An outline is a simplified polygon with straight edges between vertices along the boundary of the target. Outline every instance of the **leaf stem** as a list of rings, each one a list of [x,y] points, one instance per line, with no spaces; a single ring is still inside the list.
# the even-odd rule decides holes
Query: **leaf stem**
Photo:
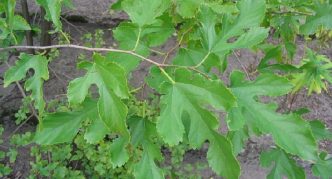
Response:
[[[190,31],[191,31],[193,27],[190,28],[184,32],[181,36],[179,41],[176,45],[176,46],[173,47],[165,54],[162,64],[165,64],[168,58],[173,51],[177,49],[177,47],[181,46],[183,40],[185,35]]]
[[[195,66],[195,68],[197,68],[201,66],[208,58],[211,53],[210,51],[209,51],[206,56],[202,59],[200,63]]]
[[[159,67],[159,68],[163,74],[167,77],[172,84],[175,84],[176,83],[170,76],[163,68]]]
[[[70,41],[66,34],[62,31],[60,31],[60,32],[67,42],[68,43],[70,43]]]
[[[238,55],[236,51],[233,51],[233,53],[236,58],[237,62],[238,62],[245,73],[248,79],[251,80],[250,76],[246,68],[241,62],[241,60],[240,60]]]
[[[139,26],[138,36],[134,47],[132,51],[136,51],[136,50],[138,46],[140,41],[140,38],[142,30]]]

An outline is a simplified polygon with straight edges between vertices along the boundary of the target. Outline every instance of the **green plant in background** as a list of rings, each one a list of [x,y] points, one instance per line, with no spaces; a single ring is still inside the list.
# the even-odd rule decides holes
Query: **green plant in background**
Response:
[[[29,97],[22,99],[22,104],[20,108],[15,115],[16,120],[15,121],[16,125],[18,125],[22,123],[24,121],[30,118],[28,117],[30,116],[26,116],[30,113],[30,107],[31,99]]]
[[[3,163],[3,162],[5,159],[7,155],[7,153],[2,149],[0,152],[0,162],[1,160],[0,167],[0,177],[3,177],[9,175],[12,171],[12,169],[8,166],[4,164]],[[4,129],[1,125],[0,128],[0,135],[1,137],[4,131]],[[3,148],[3,141],[4,140],[0,139],[0,147]]]
[[[265,104],[258,99],[263,96],[276,97],[296,92],[307,87],[309,95],[313,92],[320,93],[322,89],[327,90],[327,82],[331,82],[331,60],[310,50],[299,67],[292,64],[296,48],[295,41],[298,34],[307,37],[322,29],[331,30],[331,1],[249,0],[232,1],[212,0],[183,1],[161,0],[118,0],[111,8],[126,12],[130,18],[112,30],[114,38],[117,42],[117,49],[107,47],[102,30],[82,36],[84,41],[94,40],[95,43],[86,42],[86,46],[71,45],[69,37],[62,29],[60,17],[62,5],[69,5],[71,1],[55,0],[37,0],[47,14],[44,18],[53,23],[54,30],[49,33],[61,33],[59,45],[47,47],[13,46],[22,42],[16,38],[26,30],[30,30],[30,24],[20,28],[15,28],[21,18],[14,13],[15,0],[0,2],[0,36],[3,40],[0,44],[0,52],[15,49],[44,49],[70,48],[93,51],[93,56],[81,55],[78,68],[86,71],[84,75],[73,80],[69,83],[66,96],[68,100],[60,103],[44,101],[43,83],[49,79],[48,64],[55,59],[60,52],[32,54],[21,53],[16,64],[5,73],[4,86],[25,80],[25,90],[30,93],[30,99],[38,114],[38,125],[35,133],[12,137],[13,145],[24,145],[30,143],[40,144],[31,148],[31,153],[34,158],[31,164],[30,178],[40,177],[63,178],[143,178],[190,177],[197,178],[199,173],[191,172],[200,166],[182,166],[183,156],[189,150],[207,147],[207,163],[217,175],[232,179],[240,177],[240,164],[236,157],[245,146],[245,142],[252,136],[271,135],[276,147],[261,154],[261,163],[263,167],[273,166],[268,178],[305,178],[304,170],[292,159],[296,157],[311,163],[314,175],[324,178],[331,177],[331,159],[327,153],[319,149],[318,144],[321,139],[331,140],[331,134],[321,122],[308,122],[299,114],[295,112],[285,114],[277,112],[278,104]],[[229,85],[223,82],[217,74],[223,74],[228,68],[229,55],[239,49],[253,49],[265,52],[265,57],[261,60],[254,77],[246,71],[232,70]],[[132,87],[128,82],[133,77],[132,73],[143,61],[151,65],[143,85],[137,88]],[[173,35],[177,35],[177,44],[167,52],[160,52],[158,48],[166,43]],[[147,87],[153,88],[156,93],[143,100],[137,100],[135,95]],[[227,135],[219,132],[220,122],[218,116],[221,112],[226,113]],[[266,40],[270,32],[274,32],[275,37],[282,40],[279,45],[272,45]],[[164,148],[172,152],[170,166],[165,165]],[[23,107],[17,114],[19,121],[26,118],[27,109]],[[9,150],[6,155],[12,163],[17,155],[16,150]],[[8,175],[11,169],[4,167],[2,175]],[[162,62],[149,58],[156,54]],[[26,75],[31,68],[35,73]],[[97,90],[90,90],[91,86],[96,86]]]
[[[295,86],[293,91],[296,92],[304,87],[308,87],[308,94],[310,95],[313,91],[317,93],[321,93],[322,89],[327,91],[327,83],[332,83],[332,63],[330,59],[329,59],[325,56],[316,54],[312,50],[308,49],[307,52],[307,57],[302,60],[302,63],[299,68],[302,72],[294,75],[292,82],[293,82]]]

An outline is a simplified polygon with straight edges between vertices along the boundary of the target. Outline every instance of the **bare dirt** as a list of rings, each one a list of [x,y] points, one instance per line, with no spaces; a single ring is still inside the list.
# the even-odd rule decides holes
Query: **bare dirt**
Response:
[[[97,29],[104,29],[107,46],[115,46],[114,41],[110,30],[120,21],[126,19],[126,15],[117,13],[109,14],[108,9],[109,3],[115,0],[98,0],[94,1],[84,0],[73,0],[76,10],[65,9],[64,17],[70,17],[63,21],[65,27],[65,31],[71,34],[72,42],[76,44],[82,44],[81,38],[84,33],[93,32]],[[77,50],[69,49],[62,49],[59,57],[51,62],[50,67],[50,79],[46,82],[44,87],[45,97],[47,101],[57,98],[66,93],[66,87],[69,81],[84,73],[76,69],[77,57],[82,53],[89,55],[89,53]],[[245,150],[238,157],[241,163],[242,172],[241,179],[264,179],[268,173],[268,169],[264,169],[259,166],[259,156],[260,152],[271,147],[273,143],[269,135],[261,138],[253,138],[248,142]],[[307,120],[316,119],[320,119],[324,121],[329,128],[332,128],[332,88],[330,87],[327,92],[317,95],[307,96],[306,91],[301,91],[297,96],[292,106],[293,109],[308,107],[311,111],[305,116]],[[3,74],[7,68],[3,63],[0,67],[0,117],[0,122],[5,128],[4,139],[8,138],[12,131],[18,127],[13,123],[13,114],[19,107],[21,103],[21,95],[15,85],[12,85],[7,88],[3,88]],[[247,50],[240,50],[238,59],[233,55],[229,57],[229,68],[223,78],[228,81],[227,77],[230,71],[235,69],[248,70],[257,66],[262,54],[251,52]],[[17,178],[24,178],[29,168],[29,162],[30,158],[28,149],[22,148],[19,152],[19,157],[14,167]],[[130,81],[133,86],[137,87],[141,85],[149,70],[149,64],[142,63],[140,67],[134,72]],[[185,163],[206,162],[205,155],[205,149],[197,152],[190,152],[185,155]],[[332,48],[320,48],[318,44],[313,43],[310,47],[318,50],[323,54],[332,59]],[[305,46],[302,40],[298,40],[298,49],[296,57],[297,61],[304,56]],[[203,178],[219,178],[210,170],[205,170],[201,173]],[[171,41],[157,50],[166,51],[175,45],[175,40],[169,40]],[[332,153],[332,143],[323,143],[321,147]],[[23,132],[34,129],[33,125],[27,124],[18,132]],[[284,102],[285,96],[275,100],[283,107],[286,107]],[[38,7],[30,2],[30,9],[34,12],[38,13]],[[307,174],[308,178],[315,178],[308,169],[309,165],[305,164]],[[150,57],[156,61],[161,60],[155,56]],[[8,140],[5,140],[4,147],[8,147]],[[147,91],[139,97],[145,98]],[[10,59],[10,64],[14,63],[15,59]]]

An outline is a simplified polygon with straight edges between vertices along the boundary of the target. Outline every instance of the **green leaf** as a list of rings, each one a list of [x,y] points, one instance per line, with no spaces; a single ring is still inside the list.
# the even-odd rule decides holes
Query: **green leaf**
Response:
[[[6,15],[6,20],[9,27],[12,27],[15,20],[14,21],[15,13],[16,0],[3,0],[4,11]]]
[[[207,1],[206,0],[205,5],[209,7],[215,12],[219,14],[225,14],[230,15],[239,13],[238,12],[238,8],[236,7],[236,3],[232,2],[223,2],[223,0],[213,0],[211,1]]]
[[[267,177],[269,179],[282,179],[284,176],[290,179],[293,179],[306,178],[305,175],[304,169],[298,166],[297,166],[296,162],[287,155],[283,150],[279,149],[271,149],[273,150],[262,152],[262,153],[260,157],[260,161],[262,166],[268,168],[274,163],[274,165],[271,171]]]
[[[228,109],[235,105],[235,98],[226,87],[222,84],[220,80],[213,81],[205,79],[200,75],[192,74],[190,71],[178,69],[176,72],[176,83],[171,86],[165,84],[163,88],[166,93],[161,100],[161,107],[162,105],[161,115],[158,120],[157,127],[158,131],[166,142],[171,145],[175,145],[182,141],[182,137],[185,131],[183,123],[184,118],[190,118],[191,124],[191,129],[189,133],[189,139],[191,144],[196,147],[199,147],[204,141],[205,136],[203,134],[209,132],[210,129],[214,129],[218,124],[218,122],[214,116],[201,105],[209,105],[217,109],[222,109],[220,110]]]
[[[161,16],[170,5],[171,4],[170,0],[123,0],[121,4],[121,6],[128,14],[133,23],[136,23],[139,27],[143,27],[144,25],[148,25],[152,24],[157,17]]]
[[[152,24],[141,27],[133,23],[126,22],[122,23],[113,31],[114,37],[119,43],[120,49],[127,50],[134,50],[136,53],[146,57],[150,54],[150,48],[164,44],[174,32],[174,28],[171,22],[170,17],[166,16],[162,16],[155,20]],[[109,53],[108,56],[109,59],[121,65],[126,71],[128,73],[135,69],[138,65],[141,59],[132,55],[121,53]]]
[[[177,0],[175,1],[176,5],[176,12],[181,16],[184,18],[193,18],[201,5],[204,1],[202,0]]]
[[[117,132],[127,137],[128,137],[128,131],[125,123],[127,112],[128,111],[126,105],[122,102],[120,98],[128,98],[129,94],[125,72],[121,67],[114,63],[107,60],[103,57],[97,54],[93,55],[94,63],[86,62],[80,63],[80,68],[83,68],[87,70],[86,76],[75,79],[70,83],[68,89],[68,99],[70,104],[73,105],[82,103],[86,97],[89,89],[91,85],[96,84],[99,89],[99,93],[100,97],[98,101],[98,111],[99,115],[108,128],[113,132]]]
[[[34,75],[27,80],[26,79],[25,85],[25,89],[28,91],[32,91],[31,96],[34,101],[34,105],[38,110],[40,114],[42,114],[44,110],[45,106],[45,102],[43,98],[43,85],[44,81],[49,79],[48,65],[48,61],[44,56],[38,55],[30,55],[22,53],[19,57],[19,59],[14,66],[8,69],[5,74],[4,86],[6,87],[12,83],[17,82],[21,80],[25,77],[28,70],[33,69],[34,71]]]
[[[227,137],[232,143],[233,148],[235,156],[236,156],[244,149],[246,140],[249,138],[248,128],[247,127],[243,127],[242,129],[234,131],[229,131],[227,135]]]
[[[313,34],[318,28],[322,26],[327,29],[332,29],[332,20],[331,22],[332,14],[332,5],[330,4],[316,4],[313,9],[315,12],[315,14],[316,15],[307,17],[306,22],[305,24],[300,27],[300,32],[306,35]]]
[[[216,45],[214,49],[212,51],[216,53],[220,53],[226,51],[230,51],[236,49],[241,49],[251,47],[260,43],[267,38],[269,30],[264,28],[258,27],[254,28],[252,28],[238,38],[235,42],[231,43],[229,43],[226,41],[219,41]]]
[[[327,139],[332,141],[332,132],[327,128],[325,126],[323,122],[319,120],[312,120],[314,121],[310,121],[309,123],[311,127],[314,137],[318,140],[322,140]]]
[[[8,44],[7,45],[11,43],[17,44],[21,42],[21,40],[18,35],[15,31],[24,30],[30,30],[30,26],[29,25],[25,20],[25,19],[18,15],[15,15],[15,11],[16,1],[14,0],[3,0],[0,4],[0,14],[5,13],[3,14],[5,18],[0,18],[0,39],[3,39],[2,45]]]
[[[36,0],[37,3],[44,8],[46,12],[45,19],[53,22],[55,27],[56,27],[56,31],[61,31],[62,27],[62,24],[60,19],[61,13],[61,9],[63,1],[64,0]]]
[[[34,140],[37,143],[43,145],[49,145],[63,143],[67,142],[71,142],[78,132],[81,126],[82,121],[89,119],[94,120],[98,114],[97,111],[96,102],[90,100],[86,100],[82,105],[81,109],[75,111],[69,112],[60,112],[51,114],[47,114],[43,120],[42,120],[38,126]],[[93,132],[99,132],[98,130]],[[95,138],[94,136],[89,138]],[[98,134],[93,134],[96,135]]]
[[[309,125],[299,116],[295,114],[283,114],[276,113],[276,106],[266,105],[254,99],[261,96],[279,96],[288,93],[292,88],[292,86],[287,79],[271,74],[262,74],[254,81],[245,81],[243,73],[236,71],[231,74],[231,89],[237,98],[238,106],[241,110],[235,110],[236,114],[232,109],[227,119],[228,123],[233,122],[244,117],[245,117],[246,123],[256,126],[261,132],[271,134],[276,144],[289,153],[298,155],[304,159],[309,160],[317,160],[317,146]],[[303,146],[307,146],[304,149]]]
[[[9,156],[9,162],[13,164],[13,162],[14,164],[17,158],[18,153],[16,149],[13,149],[11,147],[7,153],[8,158]]]
[[[186,48],[180,48],[178,53],[174,59],[173,60],[173,64],[177,65],[188,66],[194,66],[200,63],[201,60],[205,57],[207,52],[204,49],[195,47],[188,47]],[[202,66],[204,67],[200,67],[200,70],[207,72],[209,72],[213,67],[217,67],[218,70],[223,71],[224,71],[224,60],[221,60],[218,56],[214,54],[210,54],[206,59],[206,61]]]
[[[320,156],[320,158],[317,163],[313,165],[312,170],[312,171],[315,176],[319,176],[323,179],[330,179],[332,176],[332,158],[325,157],[326,153],[321,153]]]
[[[265,16],[266,6],[265,0],[241,0],[238,6],[239,11],[240,13],[236,20],[235,19],[234,23],[228,20],[224,26],[223,32],[223,36],[228,39],[230,37],[239,35],[244,31],[242,30],[247,29],[253,27],[258,27],[263,20]]]
[[[123,22],[125,23],[122,23],[114,30],[113,31],[114,38],[119,42],[119,46],[121,49],[128,50],[133,50],[135,47],[135,51],[143,55],[148,55],[148,49],[147,45],[140,40],[144,34],[142,32],[142,28],[141,28],[137,25],[133,23],[127,22]],[[139,39],[138,43],[137,45],[137,41]]]
[[[14,18],[14,20],[12,29],[15,30],[31,30],[30,26],[23,17],[19,16],[20,15],[15,15]]]
[[[230,110],[227,115],[227,120],[226,120],[228,127],[230,131],[236,131],[242,129],[246,123],[245,108],[240,106],[235,108],[230,109]],[[232,119],[236,119],[237,120],[232,120]]]
[[[126,151],[126,147],[128,144],[128,139],[122,137],[114,140],[111,145],[111,151],[110,149],[111,156],[111,160],[113,167],[114,168],[119,167],[123,165],[127,162],[129,158],[129,154],[127,150]]]
[[[245,48],[250,48],[262,42],[268,35],[268,29],[260,27],[259,26],[265,15],[265,0],[259,0],[255,1],[251,0],[242,0],[239,4],[240,13],[235,20],[229,15],[225,15],[222,21],[222,27],[217,27],[221,24],[220,17],[210,8],[205,6],[201,6],[199,19],[201,23],[199,31],[201,35],[201,46],[197,47],[204,55],[196,65],[204,65],[207,71],[213,67],[216,67],[222,71],[224,70],[226,64],[224,61],[225,57],[233,50]],[[190,55],[194,57],[194,54]]]
[[[201,75],[193,74],[190,71],[182,69],[175,70],[175,84],[170,85],[166,84],[162,87],[164,95],[161,99],[161,113],[157,123],[157,130],[165,142],[172,146],[177,144],[182,140],[185,132],[190,144],[194,149],[200,147],[206,140],[210,140],[210,146],[208,154],[209,163],[215,172],[227,178],[238,178],[240,171],[239,165],[233,154],[231,147],[231,143],[223,136],[217,133],[216,130],[219,124],[218,119],[206,108],[209,106],[219,110],[226,110],[235,105],[235,99],[228,89],[218,80],[213,81],[205,79]]]
[[[128,124],[130,129],[131,137],[131,142],[134,147],[138,147],[140,145],[146,140],[150,142],[154,142],[150,139],[153,137],[159,136],[158,135],[156,129],[156,125],[150,121],[137,116],[133,116],[128,119]]]
[[[221,33],[217,34],[217,38],[213,38],[213,36],[206,41],[213,41],[213,45],[209,45],[212,52],[220,54],[220,53],[224,54],[228,51],[240,48],[248,48],[258,44],[264,40],[268,35],[268,29],[261,28],[259,26],[263,19],[265,15],[265,0],[241,0],[238,6],[240,13],[234,23],[227,15],[223,20],[223,27]],[[236,41],[232,43],[227,42],[233,37],[238,37]],[[208,23],[208,26],[214,26],[214,23]],[[203,32],[207,33],[206,30],[203,29]],[[205,28],[210,29],[215,27]]]
[[[164,177],[163,171],[157,166],[154,160],[161,157],[161,153],[159,148],[155,145],[150,143],[143,142],[142,147],[143,145],[143,155],[140,161],[135,165],[134,170],[134,174],[135,178],[140,179],[152,178],[155,179],[163,179]]]
[[[308,87],[308,96],[309,94],[310,96],[313,91],[319,94],[323,90],[327,91],[327,83],[326,85],[325,80],[332,84],[332,62],[326,56],[317,54],[313,51],[309,49],[307,49],[307,55],[305,59],[304,58],[301,65],[299,68],[302,72],[298,73],[294,73],[293,76],[292,82],[293,82],[295,86],[293,90],[293,92],[297,92],[298,91],[302,88],[304,87]]]
[[[152,138],[158,136],[155,124],[145,119],[138,117],[133,117],[129,119],[129,124],[132,138],[132,143],[135,147],[142,146],[143,150],[142,156],[139,162],[135,164],[134,169],[134,176],[139,179],[152,178],[164,178],[163,172],[156,164],[155,160],[162,160],[162,155],[160,151],[160,147],[153,142]]]
[[[84,135],[84,139],[88,142],[86,143],[95,144],[103,140],[108,133],[110,133],[109,129],[105,126],[104,122],[99,118],[101,117],[95,117],[99,115],[98,114],[96,110],[96,112],[94,118],[95,118],[89,126],[88,126]],[[97,108],[95,109],[97,110]]]
[[[209,139],[210,143],[209,148],[207,155],[207,159],[210,166],[219,176],[223,176],[226,178],[239,178],[240,176],[240,166],[234,155],[231,143],[222,135],[221,135],[216,132],[212,132],[213,137]]]

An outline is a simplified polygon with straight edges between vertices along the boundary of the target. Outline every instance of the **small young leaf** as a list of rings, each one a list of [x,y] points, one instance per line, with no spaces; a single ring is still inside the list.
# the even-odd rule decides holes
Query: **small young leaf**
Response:
[[[295,86],[293,90],[293,92],[297,92],[298,91],[302,88],[304,87],[308,87],[308,95],[310,95],[313,91],[317,93],[321,93],[322,89],[327,91],[327,85],[325,84],[325,80],[330,83],[332,83],[332,62],[325,56],[316,54],[315,52],[309,49],[307,49],[307,56],[303,61],[300,67],[301,72],[293,74],[293,78],[295,78],[291,81],[293,82]]]

